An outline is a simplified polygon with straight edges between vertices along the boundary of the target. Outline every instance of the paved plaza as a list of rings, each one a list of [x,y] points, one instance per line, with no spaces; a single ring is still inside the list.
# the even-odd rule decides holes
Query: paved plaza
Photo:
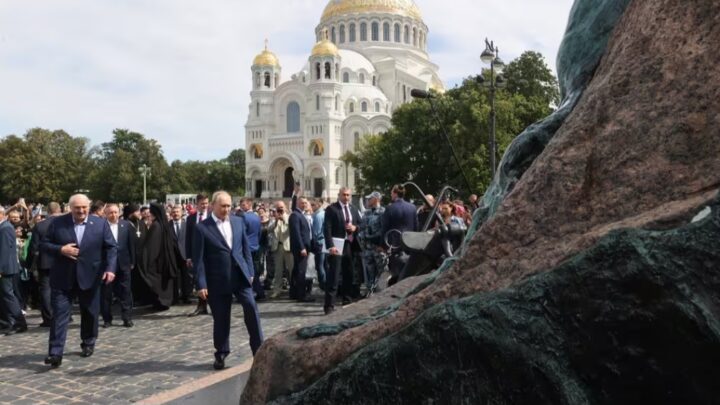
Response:
[[[118,315],[112,327],[100,330],[95,353],[91,358],[80,358],[79,313],[75,307],[74,322],[70,325],[63,364],[56,370],[42,363],[47,352],[49,329],[37,327],[40,322],[39,311],[30,311],[27,318],[31,329],[26,333],[10,336],[0,336],[0,404],[36,404],[125,403],[134,402],[171,390],[216,373],[213,369],[212,316],[186,317],[194,309],[194,305],[181,305],[164,312],[153,312],[146,309],[136,309],[133,328],[123,328]],[[266,338],[282,331],[318,321],[323,317],[322,301],[318,295],[316,303],[298,303],[283,299],[272,300],[259,304],[262,324]],[[226,367],[232,367],[250,360],[251,355],[240,304],[234,304],[231,337],[231,354],[226,361]]]

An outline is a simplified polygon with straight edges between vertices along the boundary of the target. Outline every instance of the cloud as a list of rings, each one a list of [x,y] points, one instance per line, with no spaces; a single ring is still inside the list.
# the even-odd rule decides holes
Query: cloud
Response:
[[[0,2],[0,136],[23,133],[33,127],[64,129],[73,135],[89,137],[94,145],[109,141],[114,128],[128,128],[159,140],[168,159],[216,159],[224,157],[233,149],[244,146],[244,125],[247,118],[251,83],[250,63],[268,38],[283,67],[283,77],[287,79],[304,65],[314,42],[314,31],[326,2],[303,0],[269,0],[254,4],[230,0],[191,1],[187,0],[64,0]],[[496,41],[506,62],[528,49],[543,52],[552,68],[572,0],[483,2],[464,0],[417,0],[430,31],[429,42],[431,59],[440,66],[441,76],[450,87],[482,68],[479,58],[486,36]]]

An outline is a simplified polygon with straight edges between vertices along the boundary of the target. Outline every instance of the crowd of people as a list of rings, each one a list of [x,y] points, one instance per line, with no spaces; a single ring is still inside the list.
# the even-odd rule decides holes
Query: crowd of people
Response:
[[[390,190],[390,205],[382,206],[383,195],[377,191],[365,196],[357,208],[351,201],[351,189],[341,188],[335,202],[306,198],[298,185],[290,201],[257,201],[243,197],[235,208],[231,206],[230,196],[221,191],[212,197],[197,194],[194,204],[153,204],[143,206],[87,200],[87,216],[81,216],[85,196],[74,196],[68,204],[29,205],[22,199],[10,207],[0,207],[0,326],[7,335],[28,331],[25,313],[31,308],[39,310],[42,320],[39,327],[50,327],[50,353],[46,362],[56,367],[61,362],[67,324],[72,321],[71,309],[74,301],[80,304],[83,356],[91,356],[99,324],[105,328],[113,326],[113,307],[117,304],[123,327],[133,327],[133,307],[146,305],[158,311],[165,311],[172,305],[196,305],[187,316],[213,315],[216,352],[215,368],[223,368],[228,346],[230,305],[233,300],[242,304],[254,354],[263,340],[255,302],[287,298],[300,302],[315,301],[314,286],[322,290],[324,314],[333,313],[338,304],[345,305],[368,296],[396,282],[407,259],[397,248],[400,232],[433,229],[441,220],[448,224],[469,224],[478,200],[474,195],[469,202],[443,200],[439,206],[439,217],[429,217],[435,200],[431,194],[424,197],[427,202],[418,207],[405,199],[405,189],[398,184]],[[229,255],[228,285],[248,286],[228,289],[211,268],[219,253],[207,253],[224,247]],[[79,270],[60,276],[59,256],[78,266],[98,266],[97,279],[82,280]],[[98,261],[91,263],[79,252],[86,250],[90,240],[98,240]],[[75,231],[63,233],[63,220],[67,218],[67,228]],[[215,220],[217,227],[206,225]],[[233,219],[224,219],[225,211]]]

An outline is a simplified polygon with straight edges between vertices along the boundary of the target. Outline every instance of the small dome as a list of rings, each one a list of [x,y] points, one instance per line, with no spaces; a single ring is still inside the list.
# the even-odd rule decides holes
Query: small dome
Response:
[[[315,44],[312,50],[312,57],[327,56],[337,56],[339,53],[337,46],[327,39],[324,39]]]
[[[420,10],[412,0],[331,0],[325,8],[321,18],[321,24],[331,18],[338,16],[359,13],[357,14],[376,13],[388,13],[405,16],[421,20],[422,18]]]
[[[268,50],[267,45],[267,40],[265,44],[265,49],[259,54],[255,58],[253,62],[253,66],[269,66],[280,67],[279,60],[276,55]]]

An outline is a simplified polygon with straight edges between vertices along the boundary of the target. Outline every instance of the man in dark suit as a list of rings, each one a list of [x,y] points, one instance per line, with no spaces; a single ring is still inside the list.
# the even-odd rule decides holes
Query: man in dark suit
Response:
[[[302,302],[314,302],[313,297],[306,297],[306,275],[308,263],[308,256],[312,249],[312,231],[304,213],[309,203],[306,197],[298,197],[296,206],[289,218],[290,243],[294,266],[291,275],[293,281],[291,285],[294,291],[290,290],[290,297]]]
[[[360,247],[357,238],[358,226],[360,219],[359,210],[350,204],[351,194],[351,189],[347,187],[342,187],[338,195],[338,201],[330,205],[326,210],[324,222],[324,228],[325,244],[329,254],[327,259],[330,263],[330,270],[327,276],[324,307],[325,315],[334,312],[336,298],[339,294],[343,299],[343,303],[349,303],[352,292],[348,291],[353,283],[353,258],[360,253]],[[341,238],[345,239],[342,247],[334,244],[333,238]],[[339,281],[342,280],[342,288],[338,289]]]
[[[105,217],[110,226],[111,232],[117,244],[116,276],[114,282],[102,285],[102,295],[101,310],[105,328],[112,325],[112,309],[113,295],[118,298],[121,308],[121,315],[124,327],[130,327],[134,325],[132,318],[133,298],[131,288],[131,274],[135,261],[135,238],[132,225],[127,221],[119,219],[119,208],[117,204],[107,204],[104,211]]]
[[[254,273],[253,288],[255,295],[256,301],[262,301],[266,299],[265,291],[260,281],[260,277],[263,271],[262,264],[260,246],[260,240],[262,228],[261,220],[258,214],[252,211],[253,199],[245,197],[240,202],[240,210],[236,214],[244,220],[246,226],[246,230],[250,246],[251,253],[253,260]]]
[[[15,277],[17,277],[20,270],[16,240],[15,228],[6,219],[4,207],[0,206],[0,312],[5,314],[8,325],[5,335],[9,335],[27,331],[27,324],[25,318],[22,313],[19,300],[18,300],[14,290],[16,283]]]
[[[53,257],[50,253],[40,251],[40,243],[47,233],[50,224],[53,219],[61,214],[61,208],[59,204],[55,202],[48,203],[48,218],[36,224],[33,230],[33,234],[31,241],[28,267],[29,269],[35,261],[38,272],[38,280],[40,296],[40,308],[42,320],[41,327],[50,327],[52,323],[51,291],[49,279],[50,277],[50,269],[53,263]]]
[[[178,204],[171,208],[169,224],[171,228],[181,256],[184,261],[183,263],[178,262],[178,266],[180,271],[180,276],[176,280],[178,284],[175,289],[179,299],[184,304],[189,304],[192,291],[192,277],[187,266],[187,261],[188,257],[186,253],[186,232],[187,224],[183,217],[183,206]]]
[[[193,263],[196,273],[196,286],[199,296],[209,302],[213,318],[213,340],[216,351],[213,367],[217,370],[224,368],[224,360],[230,352],[229,339],[233,292],[239,297],[243,310],[245,323],[249,336],[251,351],[255,354],[262,343],[263,338],[257,306],[254,299],[252,287],[254,272],[250,250],[244,222],[241,218],[230,214],[232,206],[230,194],[219,190],[213,195],[211,216],[195,226],[194,234]]]
[[[191,270],[195,277],[197,277],[196,271],[193,267],[194,247],[193,249],[194,233],[197,224],[207,219],[209,214],[208,210],[209,204],[209,198],[201,193],[196,196],[196,205],[197,211],[188,217],[186,223],[185,244],[186,264],[186,268]],[[201,297],[198,297],[198,304],[195,310],[187,316],[207,315],[207,301]]]
[[[50,270],[51,301],[54,315],[49,337],[49,353],[44,362],[54,367],[61,365],[73,297],[77,296],[80,304],[81,320],[82,357],[92,356],[98,333],[98,316],[100,304],[100,286],[101,282],[110,283],[114,280],[117,261],[117,246],[107,221],[89,214],[90,199],[81,193],[71,196],[69,203],[71,212],[55,218],[51,223],[46,236],[41,243],[41,250],[54,256],[53,266]]]
[[[395,230],[400,232],[392,232],[388,237],[388,242],[393,246],[400,246],[400,233],[408,231],[413,232],[419,230],[417,210],[414,205],[404,200],[405,192],[405,188],[400,185],[394,185],[391,191],[392,204],[389,205],[385,211],[382,218],[382,235],[386,235],[390,230]],[[389,257],[388,269],[391,274],[390,286],[395,283],[408,259],[407,254],[396,249]]]

